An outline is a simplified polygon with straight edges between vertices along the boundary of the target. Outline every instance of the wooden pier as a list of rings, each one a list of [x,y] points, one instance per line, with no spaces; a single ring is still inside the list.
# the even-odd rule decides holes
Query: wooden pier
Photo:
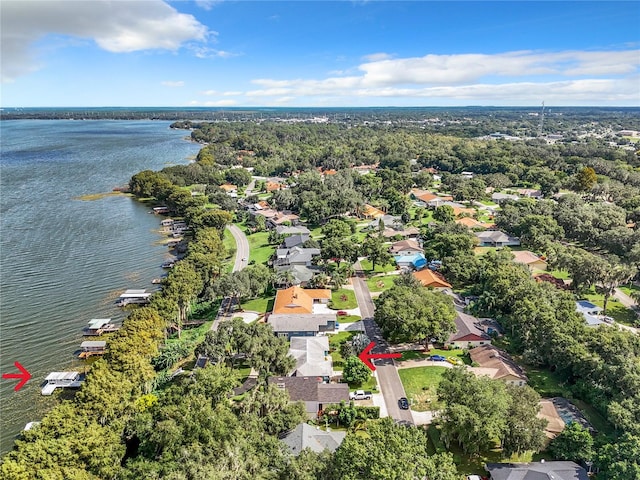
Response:
[[[77,358],[86,359],[92,356],[98,356],[103,355],[106,351],[106,341],[85,341],[81,343],[81,351]]]
[[[111,323],[111,318],[107,319],[93,319],[88,322],[88,326],[83,330],[83,336],[99,336],[105,333],[109,333],[117,331],[120,327],[115,325]]]
[[[84,375],[75,371],[70,372],[53,372],[48,375],[45,380],[46,382],[41,391],[41,395],[47,396],[51,395],[56,388],[79,388],[84,381]]]

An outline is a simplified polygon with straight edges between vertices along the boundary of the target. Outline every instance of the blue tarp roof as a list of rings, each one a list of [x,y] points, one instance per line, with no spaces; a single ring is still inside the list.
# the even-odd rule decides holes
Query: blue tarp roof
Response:
[[[400,255],[394,256],[396,263],[410,263],[416,267],[424,267],[427,262],[422,252],[417,254],[407,255]]]

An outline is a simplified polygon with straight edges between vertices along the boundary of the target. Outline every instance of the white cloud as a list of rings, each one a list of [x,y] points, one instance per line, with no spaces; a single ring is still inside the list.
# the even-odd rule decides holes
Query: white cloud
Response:
[[[370,54],[363,57],[364,60],[368,62],[375,62],[384,60],[388,60],[392,58],[392,56],[386,53],[373,53],[375,54]]]
[[[206,106],[234,106],[238,104],[237,100],[229,99],[223,99],[225,100],[209,101],[205,102],[201,105]]]
[[[260,88],[245,92],[246,97],[274,102],[281,97],[309,98],[324,101],[321,97],[338,99],[373,97],[384,98],[433,98],[466,100],[472,103],[502,101],[506,104],[539,103],[540,98],[555,99],[564,104],[581,103],[640,103],[640,91],[638,87],[638,75],[640,64],[640,50],[613,50],[609,51],[582,51],[544,52],[520,51],[493,54],[430,55],[401,59],[385,59],[382,53],[367,57],[380,59],[359,65],[356,74],[330,76],[323,79],[256,79],[251,82]]]
[[[219,95],[219,92],[215,90],[206,90],[199,93],[202,95],[208,96]]]
[[[241,54],[215,49],[201,45],[193,46],[192,49],[196,57],[201,58],[230,58],[242,55]]]
[[[184,81],[163,81],[162,80],[161,85],[168,87],[182,87],[186,84],[185,83]]]
[[[226,91],[221,94],[224,96],[238,96],[243,94],[243,92],[241,91]]]
[[[196,0],[195,2],[199,7],[204,9],[205,10],[210,10],[216,5],[222,2],[220,1],[222,0]]]
[[[101,48],[109,52],[120,53],[155,49],[175,51],[189,41],[205,42],[213,33],[191,15],[180,13],[169,5],[159,0],[113,2],[104,0],[80,1],[65,0],[55,1],[36,0],[32,1],[8,1],[2,3],[1,47],[3,81],[12,81],[17,77],[34,71],[40,66],[32,49],[34,42],[53,34],[93,40]]]

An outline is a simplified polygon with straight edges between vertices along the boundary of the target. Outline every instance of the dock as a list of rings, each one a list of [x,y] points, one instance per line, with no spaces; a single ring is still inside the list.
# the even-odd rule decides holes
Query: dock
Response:
[[[41,395],[48,396],[54,392],[56,388],[78,388],[84,383],[84,375],[75,371],[70,372],[52,372],[45,379],[46,383],[41,390]]]
[[[106,351],[106,341],[85,341],[81,343],[81,351],[77,358],[86,359],[92,356],[98,356],[103,355]]]
[[[111,319],[110,318],[106,319],[93,319],[88,322],[88,326],[83,330],[83,336],[99,336],[105,333],[109,333],[117,331],[120,327],[117,326],[111,323]]]
[[[151,294],[147,292],[143,289],[128,289],[121,295],[116,302],[117,305],[123,307],[131,304],[144,305],[149,303]]]

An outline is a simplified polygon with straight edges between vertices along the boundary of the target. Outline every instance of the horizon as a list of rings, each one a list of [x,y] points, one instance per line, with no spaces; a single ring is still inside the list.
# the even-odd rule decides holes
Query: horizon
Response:
[[[510,2],[496,1],[338,1],[308,2],[198,0],[194,1],[148,0],[141,2],[4,0],[0,5],[2,45],[1,68],[3,86],[0,101],[1,108],[192,108],[403,108],[536,107],[544,101],[549,107],[640,107],[640,2],[620,1],[571,2],[567,1]]]

